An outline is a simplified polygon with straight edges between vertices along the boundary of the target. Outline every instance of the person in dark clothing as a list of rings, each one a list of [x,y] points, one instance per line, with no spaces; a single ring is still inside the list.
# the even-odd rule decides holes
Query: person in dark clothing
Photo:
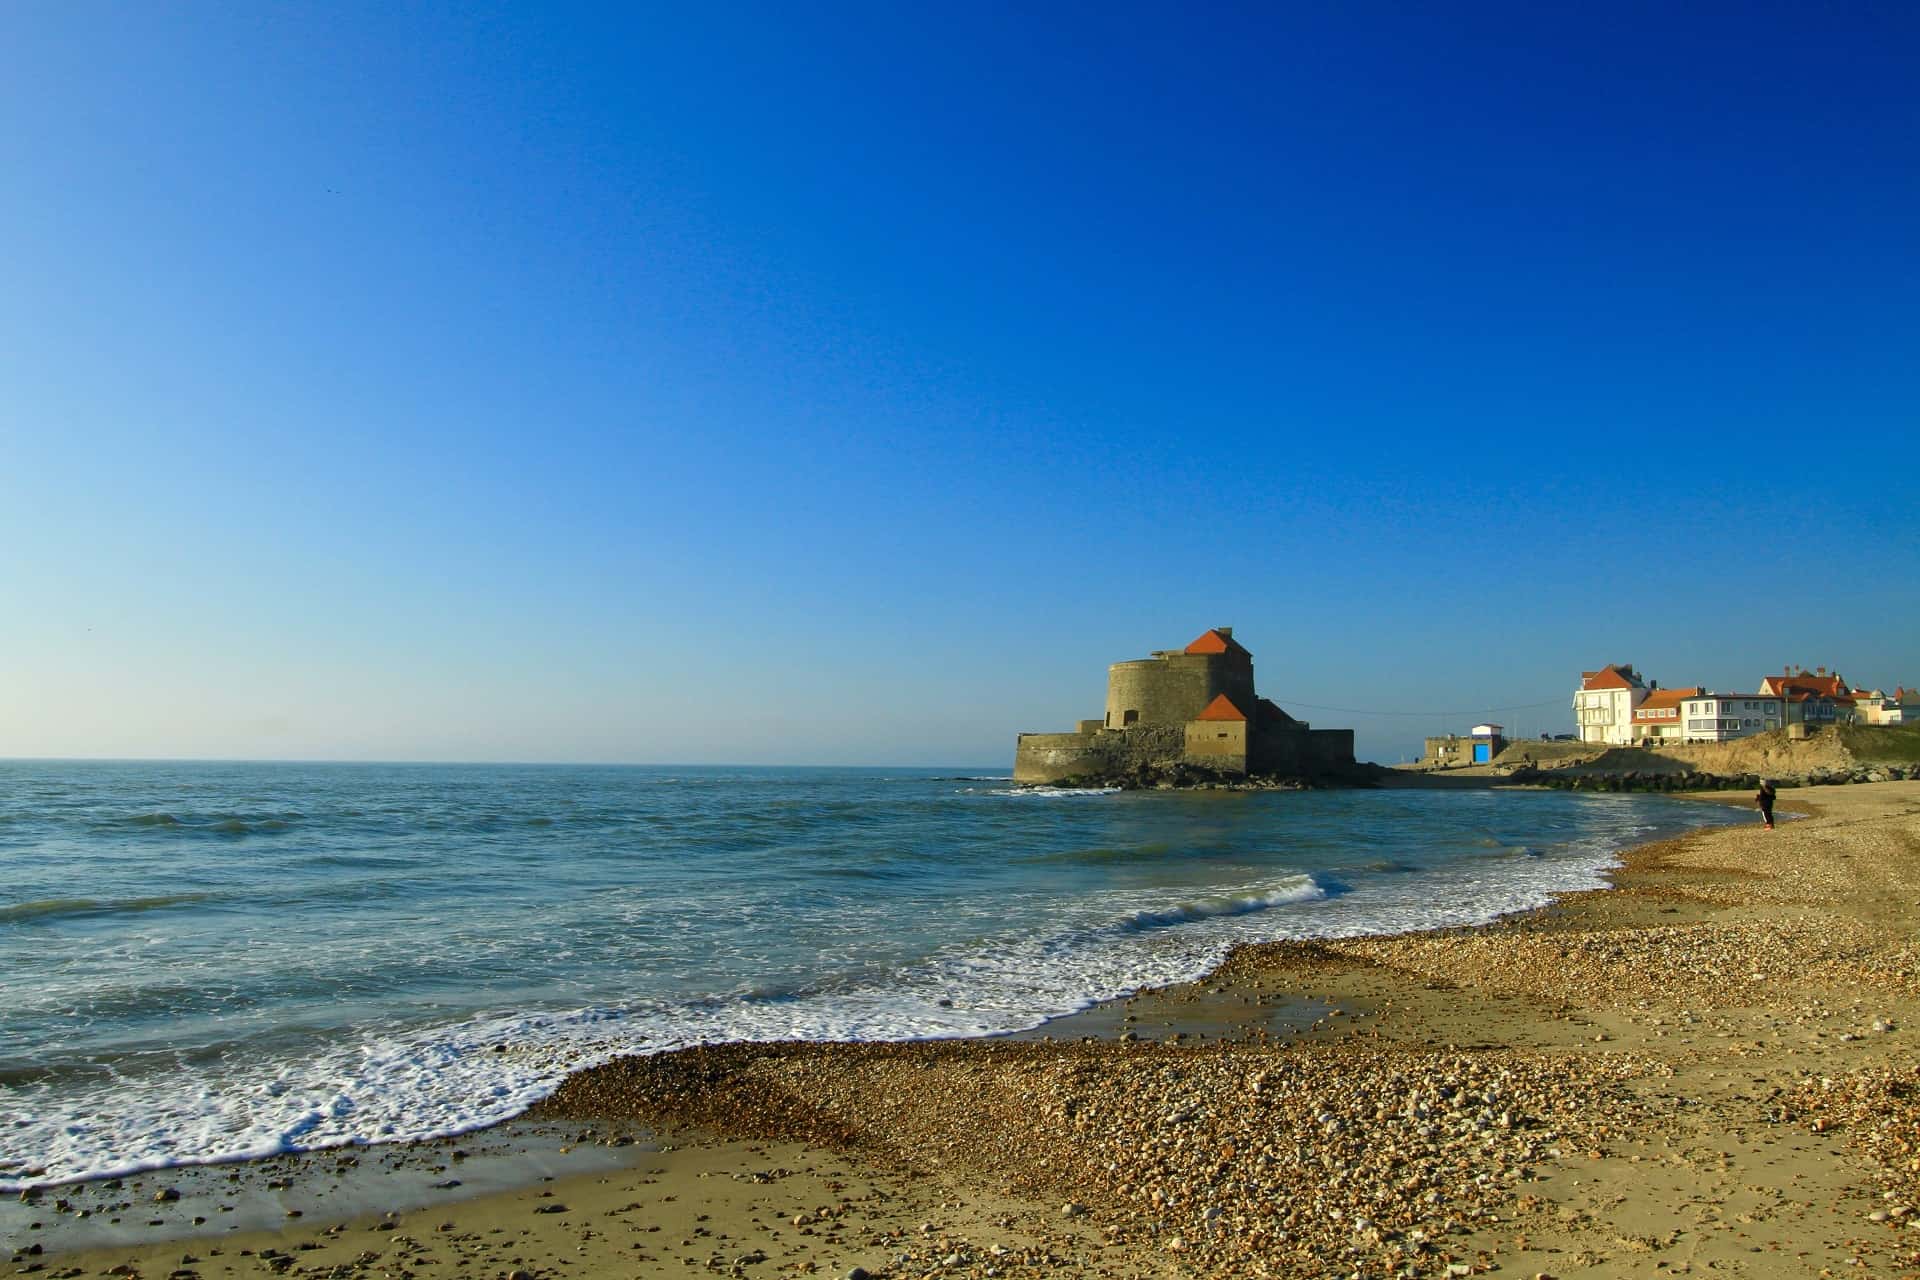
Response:
[[[1771,830],[1774,826],[1773,812],[1775,799],[1775,790],[1773,781],[1763,779],[1756,797],[1756,802],[1762,816],[1765,828]]]

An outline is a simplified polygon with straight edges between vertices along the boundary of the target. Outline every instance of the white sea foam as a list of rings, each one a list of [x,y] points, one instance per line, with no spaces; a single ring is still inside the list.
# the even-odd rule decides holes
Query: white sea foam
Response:
[[[1127,917],[1122,923],[1123,929],[1134,930],[1170,927],[1214,918],[1240,916],[1327,897],[1326,891],[1309,876],[1302,875],[1294,878],[1285,886],[1266,893],[1209,897],[1181,903],[1171,908],[1139,911]]]
[[[1142,907],[1133,894],[1115,891],[1094,898],[1086,925],[1056,936],[1002,939],[986,949],[948,951],[878,982],[793,997],[743,996],[674,1006],[657,1004],[477,1018],[438,1027],[373,1030],[299,1058],[270,1064],[245,1058],[146,1078],[123,1074],[93,1085],[50,1087],[28,1086],[0,1092],[0,1191],[193,1163],[210,1163],[343,1145],[408,1140],[468,1132],[514,1116],[548,1094],[567,1073],[620,1056],[713,1042],[797,1039],[897,1040],[964,1037],[1017,1031],[1142,988],[1198,978],[1239,941],[1279,937],[1315,937],[1469,923],[1544,901],[1552,891],[1595,883],[1606,856],[1597,849],[1591,866],[1566,867],[1515,883],[1511,865],[1444,869],[1401,893],[1348,904],[1306,875],[1287,875],[1265,885],[1221,886]]]

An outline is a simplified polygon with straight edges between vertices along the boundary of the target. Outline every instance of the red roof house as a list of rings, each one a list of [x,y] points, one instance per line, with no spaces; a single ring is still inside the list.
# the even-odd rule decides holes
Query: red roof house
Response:
[[[1582,672],[1582,690],[1635,689],[1644,687],[1640,677],[1629,664],[1610,664],[1597,671]]]

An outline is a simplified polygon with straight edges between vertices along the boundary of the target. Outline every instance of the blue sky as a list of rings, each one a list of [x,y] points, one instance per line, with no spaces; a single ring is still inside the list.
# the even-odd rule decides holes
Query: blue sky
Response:
[[[1907,6],[1420,7],[175,5],[21,4],[0,11],[0,755],[1003,764],[1015,734],[1099,714],[1106,665],[1229,623],[1255,654],[1260,688],[1315,724],[1356,726],[1363,754],[1392,760],[1496,707],[1520,731],[1565,730],[1579,670],[1625,660],[1661,682],[1744,689],[1791,660],[1872,684],[1919,683],[1920,15]]]

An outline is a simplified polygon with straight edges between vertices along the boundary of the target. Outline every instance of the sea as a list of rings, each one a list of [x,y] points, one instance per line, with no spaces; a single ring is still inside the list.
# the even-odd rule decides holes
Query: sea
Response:
[[[1201,976],[1240,941],[1337,937],[1479,923],[1596,885],[1625,847],[1726,818],[1717,808],[1655,796],[1512,791],[1155,792],[1013,788],[1003,770],[0,761],[0,1191],[317,1148],[454,1135],[509,1119],[551,1091],[568,1071],[625,1055],[728,1040],[969,1038],[1021,1031],[1144,987]]]

